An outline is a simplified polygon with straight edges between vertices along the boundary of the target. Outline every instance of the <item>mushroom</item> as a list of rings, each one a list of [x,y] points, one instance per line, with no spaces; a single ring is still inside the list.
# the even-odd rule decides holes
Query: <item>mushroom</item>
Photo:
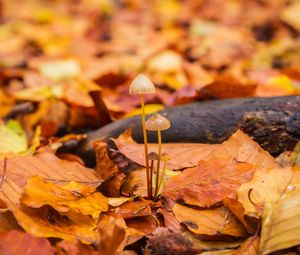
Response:
[[[161,153],[161,145],[162,141],[161,136],[161,131],[166,130],[170,128],[170,123],[168,119],[164,117],[159,114],[155,114],[155,115],[148,119],[146,123],[145,124],[147,130],[152,131],[157,131],[158,139],[158,158],[157,162],[156,181],[155,188],[154,197],[156,197],[158,192],[159,176],[160,165]]]
[[[164,162],[163,169],[161,177],[158,188],[158,192],[159,191],[163,181],[165,173],[167,161],[171,160],[171,158],[169,154],[167,153],[162,153],[161,158],[162,161]]]
[[[142,121],[143,135],[144,141],[145,161],[146,165],[147,181],[147,190],[148,198],[152,197],[151,196],[150,189],[151,188],[150,183],[150,174],[148,156],[147,135],[145,125],[145,110],[144,95],[147,94],[151,93],[155,93],[155,87],[151,80],[146,76],[143,74],[139,74],[132,82],[130,85],[129,90],[129,94],[132,95],[140,95],[141,101],[142,117]]]
[[[152,197],[153,193],[152,189],[153,175],[153,171],[154,161],[157,160],[158,160],[158,154],[155,152],[151,152],[148,154],[148,158],[151,162],[150,167],[150,193],[151,195],[150,200]]]

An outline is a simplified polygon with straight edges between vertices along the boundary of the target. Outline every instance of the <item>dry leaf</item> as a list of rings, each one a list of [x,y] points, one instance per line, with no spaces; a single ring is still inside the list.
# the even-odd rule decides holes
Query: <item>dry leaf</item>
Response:
[[[10,178],[6,178],[2,185],[0,196],[0,199],[5,202],[7,207],[14,215],[19,225],[28,233],[34,236],[41,237],[55,237],[71,241],[75,239],[78,239],[85,243],[91,243],[96,242],[99,234],[95,231],[97,224],[91,217],[82,215],[76,218],[76,215],[72,215],[74,222],[66,217],[57,213],[53,208],[43,207],[39,209],[35,209],[19,205],[19,201],[22,193],[22,191]]]
[[[263,219],[261,237],[259,248],[259,254],[265,255],[266,254],[298,245],[300,244],[300,223],[299,219],[300,215],[300,192],[299,189],[285,193],[278,202],[274,203],[270,203],[265,207],[265,211],[263,215]]]
[[[191,144],[179,143],[181,144],[163,144],[162,150],[170,155],[171,160],[167,162],[167,169],[178,169],[196,166],[200,160],[205,159],[209,156],[214,156],[223,160],[230,161],[246,162],[264,167],[275,167],[279,165],[272,156],[261,148],[257,143],[252,140],[245,134],[242,131],[238,130],[226,141],[222,145],[199,144],[195,143]],[[113,139],[116,145],[123,154],[131,160],[145,166],[144,150],[142,144],[138,144],[132,139],[130,130],[127,130],[116,139]],[[149,144],[148,151],[157,151],[157,145]]]
[[[30,207],[35,208],[39,208],[45,205],[48,205],[54,208],[56,211],[64,213],[66,215],[71,215],[75,214],[82,215],[89,215],[93,217],[93,219],[97,220],[100,214],[108,210],[108,199],[98,192],[96,192],[96,189],[92,187],[83,185],[75,182],[71,182],[64,186],[58,186],[54,184],[49,182],[45,182],[42,178],[38,176],[34,176],[29,179],[25,187],[25,192],[21,198],[21,203]]]
[[[54,255],[54,250],[51,246],[48,240],[44,238],[38,238],[26,233],[20,231],[12,230],[5,233],[0,233],[0,255],[18,255],[22,254],[31,255]]]
[[[12,158],[7,161],[7,169],[6,176],[12,179],[18,186],[23,187],[26,183],[29,178],[37,175],[42,177],[46,180],[64,184],[73,181],[84,184],[96,187],[101,183],[97,175],[94,170],[84,167],[76,162],[72,162],[61,160],[54,155],[48,152],[44,152],[33,156],[28,156]],[[3,161],[0,161],[0,167],[3,166]]]
[[[173,211],[178,221],[185,224],[191,232],[200,235],[208,235],[212,236],[217,235],[228,235],[232,236],[241,237],[246,235],[245,229],[235,216],[225,207],[223,206],[213,209],[195,209],[184,206],[179,204],[174,204]]]
[[[188,204],[195,205],[202,207],[208,207],[221,201],[226,197],[230,197],[235,198],[237,191],[241,184],[250,180],[256,168],[252,165],[245,163],[241,163],[229,164],[225,161],[216,159],[211,161],[200,161],[197,167],[185,170],[180,175],[170,178],[166,184],[162,194],[164,196],[172,199],[176,201],[181,200]]]
[[[99,255],[99,252],[94,249],[90,246],[85,244],[82,244],[79,240],[75,240],[71,242],[69,241],[63,241],[57,244],[56,250],[57,254],[58,255]]]
[[[215,149],[216,145],[203,144],[191,143],[181,143],[179,144],[163,144],[162,151],[169,154],[171,158],[167,163],[166,169],[178,169],[190,167],[197,165],[198,161],[204,158],[208,155]],[[127,130],[122,134],[118,138],[113,140],[116,145],[121,152],[123,154],[132,161],[136,162],[141,165],[145,165],[145,160],[144,153],[143,144],[138,144],[132,139],[131,134],[131,130]],[[158,149],[156,144],[148,144],[148,152],[154,151],[155,153]]]
[[[243,205],[245,209],[245,214],[258,218],[262,215],[265,205],[270,204],[276,203],[281,197],[284,193],[290,190],[297,189],[300,187],[300,179],[299,171],[288,168],[277,168],[273,169],[269,169],[261,170],[256,171],[251,180],[241,185],[238,192],[238,199]]]
[[[259,237],[257,236],[253,236],[249,238],[248,238],[237,251],[234,252],[233,255],[257,255],[259,250]]]

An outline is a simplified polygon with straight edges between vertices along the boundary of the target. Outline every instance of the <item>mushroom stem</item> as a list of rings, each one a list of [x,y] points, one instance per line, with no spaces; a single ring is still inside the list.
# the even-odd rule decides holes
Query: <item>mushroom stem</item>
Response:
[[[150,199],[152,199],[153,193],[152,183],[153,181],[153,174],[154,160],[151,160],[150,169],[150,197],[151,195]]]
[[[160,165],[161,151],[161,130],[159,130],[157,131],[158,135],[158,157],[157,164],[156,175],[156,179],[155,190],[154,197],[155,199],[158,193],[159,176],[160,169]]]
[[[166,168],[167,160],[164,160],[163,170],[162,171],[162,175],[160,179],[160,181],[158,187],[158,189],[159,191],[162,184],[165,172]]]
[[[150,189],[150,172],[149,168],[148,153],[147,136],[145,124],[145,113],[144,98],[144,94],[141,94],[141,100],[142,118],[142,124],[143,132],[144,144],[145,160],[146,166],[147,184],[147,195],[150,200],[151,196]]]

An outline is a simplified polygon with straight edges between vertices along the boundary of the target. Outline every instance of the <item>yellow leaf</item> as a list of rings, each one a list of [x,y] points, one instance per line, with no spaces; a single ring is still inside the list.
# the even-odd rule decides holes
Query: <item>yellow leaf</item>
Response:
[[[6,125],[0,123],[0,141],[1,139],[0,147],[0,152],[1,154],[12,153],[17,154],[26,151],[28,147],[27,139],[26,135],[24,131],[21,127],[16,121],[12,120],[8,121]]]
[[[147,104],[149,105],[145,105],[145,113],[146,115],[154,113],[159,111],[165,108],[164,107],[162,104]],[[142,114],[142,109],[140,108],[137,109],[125,115],[124,118],[127,118]]]
[[[241,185],[238,192],[238,199],[243,205],[245,209],[245,214],[250,216],[259,218],[262,214],[266,204],[273,204],[277,202],[280,198],[284,192],[295,189],[300,187],[300,179],[299,171],[288,168],[276,168],[274,169],[269,169],[257,170],[250,181]]]
[[[96,231],[97,226],[96,221],[89,216],[81,215],[80,219],[75,222],[63,215],[61,215],[49,207],[43,207],[38,209],[30,208],[26,206],[18,206],[22,191],[10,178],[6,178],[2,184],[0,195],[0,200],[5,202],[7,207],[14,215],[18,223],[26,232],[39,237],[53,237],[60,238],[71,241],[72,240],[78,239],[85,243],[92,243],[97,241],[99,235]]]
[[[220,234],[235,236],[240,237],[246,235],[246,231],[242,225],[237,219],[226,207],[222,206],[217,208],[211,209],[199,209],[199,210],[187,207],[179,204],[174,204],[173,211],[178,221],[185,224],[191,232],[200,235],[200,234],[209,235],[222,235]]]
[[[274,204],[269,204],[264,213],[263,218],[261,237],[260,246],[260,250],[259,254],[263,255],[280,250],[295,246],[300,244],[300,190],[295,190],[290,192],[287,192],[281,196],[281,200]]]
[[[27,184],[25,188],[25,193],[21,198],[21,203],[34,208],[39,208],[45,205],[49,205],[55,209],[56,211],[64,213],[66,215],[73,215],[69,218],[77,214],[87,215],[91,215],[94,219],[98,218],[101,212],[108,210],[108,200],[101,193],[97,192],[95,188],[89,186],[85,186],[81,184],[75,182],[71,182],[65,186],[61,187],[49,182],[45,182],[42,178],[38,176],[34,176],[28,180]]]
[[[259,242],[259,237],[257,236],[253,236],[249,238],[248,238],[237,251],[234,252],[233,255],[254,255],[258,254]]]

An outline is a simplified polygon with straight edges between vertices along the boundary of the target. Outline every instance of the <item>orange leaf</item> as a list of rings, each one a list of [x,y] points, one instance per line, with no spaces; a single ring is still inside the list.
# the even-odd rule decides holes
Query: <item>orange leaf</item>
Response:
[[[25,193],[21,198],[21,203],[30,207],[35,208],[39,208],[45,205],[49,205],[55,209],[56,211],[61,212],[67,215],[71,214],[76,214],[89,215],[93,217],[93,219],[97,219],[102,211],[108,211],[108,199],[98,192],[93,187],[85,186],[75,182],[71,182],[65,186],[61,187],[49,182],[45,182],[42,178],[38,176],[34,176],[29,179],[25,188]]]
[[[226,197],[235,197],[237,190],[241,184],[251,179],[252,175],[255,170],[254,166],[246,163],[226,164],[227,163],[217,159],[214,161],[200,161],[198,166],[194,168],[188,169],[179,175],[169,179],[162,194],[163,196],[168,197],[176,201],[181,200],[188,204],[195,205],[202,207],[208,207],[221,201]]]
[[[163,144],[162,151],[169,154],[171,158],[171,160],[167,162],[167,169],[178,169],[192,167],[196,165],[200,160],[204,158],[208,155],[215,149],[217,145],[204,144],[190,143],[185,143],[175,144],[168,143],[170,144]],[[131,135],[131,131],[132,130],[128,129],[116,139],[112,139],[120,151],[128,158],[137,163],[141,165],[145,165],[145,157],[143,144],[138,144],[132,139]],[[148,144],[148,152],[153,152],[151,151],[157,152],[157,144]]]
[[[14,230],[4,233],[0,233],[0,255],[18,255],[22,254],[31,255],[54,255],[54,250],[51,246],[48,240],[44,238],[38,238],[30,235],[30,234]]]
[[[249,238],[248,238],[237,251],[234,252],[233,255],[254,255],[258,254],[259,246],[259,237],[257,236],[253,236]]]
[[[217,208],[211,209],[199,209],[199,210],[187,207],[179,204],[174,204],[173,211],[176,217],[180,222],[185,224],[191,232],[200,235],[200,234],[213,236],[214,235],[227,235],[239,237],[244,236],[247,234],[243,226],[237,219],[226,207],[222,206]]]
[[[11,179],[7,178],[2,185],[2,189],[0,195],[0,199],[5,202],[8,208],[14,215],[20,226],[28,233],[40,237],[55,237],[71,241],[71,240],[78,239],[85,243],[89,243],[96,242],[99,234],[95,231],[97,224],[91,217],[82,215],[79,217],[75,218],[76,215],[72,215],[73,219],[75,222],[65,216],[60,215],[54,210],[48,207],[43,207],[39,209],[35,209],[24,206],[19,207],[19,201],[22,191]]]
[[[96,187],[101,183],[96,173],[91,169],[85,167],[76,162],[72,162],[61,160],[54,155],[48,152],[44,152],[33,156],[29,156],[12,158],[7,161],[7,169],[6,176],[12,179],[19,187],[23,187],[26,183],[29,178],[37,175],[42,177],[46,180],[61,183],[67,183],[71,181],[74,181]],[[0,169],[3,165],[3,161],[0,161]]]

